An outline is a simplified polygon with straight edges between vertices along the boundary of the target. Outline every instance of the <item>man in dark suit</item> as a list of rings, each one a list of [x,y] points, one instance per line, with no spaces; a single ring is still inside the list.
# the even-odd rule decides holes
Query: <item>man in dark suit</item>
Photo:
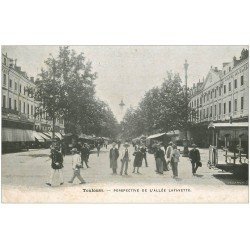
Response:
[[[89,167],[88,162],[90,151],[86,143],[84,143],[81,149],[81,162],[83,167],[83,161],[88,169]]]
[[[119,152],[117,148],[116,149],[116,144],[114,141],[112,144],[112,149],[111,147],[109,156],[110,162],[110,168],[112,168],[113,174],[117,174],[117,160],[119,156]]]
[[[189,157],[191,161],[192,167],[192,171],[194,177],[199,166],[200,158],[200,153],[198,149],[195,147],[198,147],[194,144],[192,145],[193,149],[191,151],[190,149],[189,156]]]

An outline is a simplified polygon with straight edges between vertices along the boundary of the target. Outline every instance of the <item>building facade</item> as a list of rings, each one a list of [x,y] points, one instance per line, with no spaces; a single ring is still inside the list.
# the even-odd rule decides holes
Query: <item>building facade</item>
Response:
[[[2,54],[2,80],[1,78],[2,86],[2,140],[3,150],[7,147],[20,147],[21,144],[26,144],[38,140],[40,141],[49,139],[52,129],[52,122],[44,111],[41,103],[35,100],[28,90],[29,87],[35,87],[34,77],[28,77],[27,73],[21,70],[21,67],[17,66],[15,60],[8,58],[7,54]],[[63,119],[57,119],[55,128],[58,138],[64,133],[64,123]]]
[[[248,50],[243,49],[240,58],[237,60],[235,56],[232,61],[233,62],[223,63],[222,68],[220,70],[216,67],[210,69],[206,77],[203,81],[193,85],[191,92],[191,99],[188,105],[195,111],[195,115],[190,118],[193,125],[192,137],[196,137],[196,141],[205,146],[208,146],[208,141],[206,137],[206,130],[209,123],[214,122],[248,122],[249,108],[248,110],[249,102],[249,76],[248,72],[249,64]]]

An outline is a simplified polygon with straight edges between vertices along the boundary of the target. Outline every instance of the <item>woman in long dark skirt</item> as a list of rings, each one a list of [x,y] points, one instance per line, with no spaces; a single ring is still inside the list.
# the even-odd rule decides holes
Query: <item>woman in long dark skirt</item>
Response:
[[[133,165],[134,169],[133,172],[134,174],[137,167],[137,172],[139,175],[139,169],[142,165],[143,157],[143,153],[138,149],[132,154],[135,156]]]

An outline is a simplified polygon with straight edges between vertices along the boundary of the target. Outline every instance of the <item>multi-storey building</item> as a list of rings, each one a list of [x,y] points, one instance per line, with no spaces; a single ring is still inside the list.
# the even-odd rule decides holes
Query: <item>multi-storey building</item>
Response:
[[[192,135],[203,145],[208,141],[205,134],[208,124],[212,122],[231,122],[248,121],[248,116],[249,112],[248,108],[249,102],[248,96],[249,92],[249,83],[248,66],[249,68],[248,50],[243,49],[239,60],[234,57],[232,62],[224,63],[220,71],[216,66],[215,68],[211,67],[206,77],[203,81],[193,85],[191,92],[192,93],[191,100],[189,104],[196,112],[195,116],[191,117],[191,121],[194,123]],[[201,133],[197,133],[199,128]]]
[[[2,141],[3,151],[12,148],[19,148],[23,145],[27,145],[38,141],[48,141],[51,136],[52,126],[52,122],[48,119],[46,114],[43,110],[41,103],[36,101],[28,91],[29,87],[35,87],[34,77],[29,78],[26,72],[22,71],[20,67],[16,65],[16,61],[8,58],[7,54],[2,54]],[[57,119],[55,129],[57,137],[61,138],[61,133],[64,133],[64,123],[63,119]]]

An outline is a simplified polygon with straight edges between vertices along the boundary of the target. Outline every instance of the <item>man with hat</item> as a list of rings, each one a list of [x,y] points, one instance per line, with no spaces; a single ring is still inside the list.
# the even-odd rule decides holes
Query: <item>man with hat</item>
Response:
[[[173,150],[173,145],[172,141],[170,141],[168,146],[166,150],[167,166],[166,166],[168,170],[170,170],[172,166],[171,165],[171,157]],[[170,163],[170,167],[169,165]]]
[[[192,145],[193,149],[191,151],[190,149],[189,156],[192,166],[192,173],[194,177],[195,175],[200,163],[200,153],[198,149],[197,150],[197,145],[195,144]]]
[[[74,172],[73,171],[73,175],[70,181],[69,182],[69,183],[73,183],[73,182],[76,176],[79,180],[81,185],[86,183],[82,177],[80,173],[80,169],[82,168],[81,159],[81,157],[77,150],[77,148],[73,148],[71,151],[72,155],[72,168]]]
[[[110,168],[112,168],[113,174],[117,174],[117,160],[119,156],[119,152],[117,148],[116,149],[116,144],[114,141],[112,144],[112,149],[111,147],[109,155],[110,163]]]
[[[123,173],[124,166],[125,164],[125,169],[124,174],[126,175],[128,175],[127,171],[128,169],[128,164],[130,160],[130,152],[128,148],[130,146],[128,142],[125,142],[123,146],[124,146],[124,149],[122,151],[121,164],[121,168],[120,175],[122,175]]]
[[[145,161],[146,168],[147,166],[148,168],[147,157],[147,149],[145,144],[144,143],[140,149],[141,152],[143,156],[143,158]]]
[[[86,167],[89,168],[88,161],[90,153],[90,151],[87,145],[87,143],[86,144],[85,142],[81,148],[81,163],[83,168],[83,163],[85,163]]]
[[[161,144],[159,143],[158,143],[154,145],[156,148],[154,154],[155,159],[156,163],[156,172],[159,174],[163,174],[163,164],[164,152],[161,148]]]
[[[60,180],[60,185],[63,185],[64,181],[63,178],[63,174],[62,170],[63,166],[63,157],[61,151],[60,153],[60,149],[57,145],[53,145],[51,148],[51,152],[50,157],[52,161],[51,164],[51,168],[50,182],[47,182],[46,185],[51,186],[52,186],[52,181],[53,183],[54,176],[57,170],[59,172]]]

